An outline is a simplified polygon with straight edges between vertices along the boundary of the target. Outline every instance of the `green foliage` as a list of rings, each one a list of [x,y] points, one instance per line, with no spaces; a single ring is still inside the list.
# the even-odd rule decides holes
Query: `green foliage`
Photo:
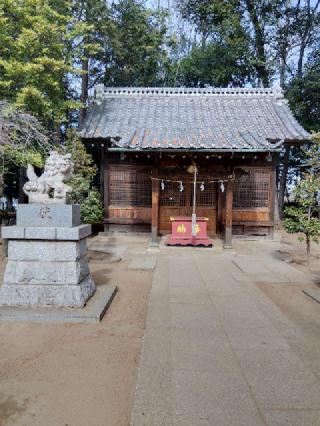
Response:
[[[284,226],[287,232],[292,233],[301,233],[305,235],[305,239],[308,235],[315,242],[319,243],[320,231],[320,222],[318,218],[314,217],[309,218],[307,209],[300,207],[289,207],[284,211],[288,217],[284,220]],[[304,237],[300,236],[299,239],[303,242]]]
[[[197,64],[204,68],[202,73],[199,69],[199,85],[209,84],[238,85],[248,82],[255,84],[261,81],[268,86],[272,67],[272,63],[266,55],[266,42],[267,36],[266,31],[267,23],[270,24],[270,17],[271,11],[269,2],[260,2],[252,0],[246,0],[242,2],[235,0],[228,1],[212,0],[199,1],[195,0],[179,0],[178,4],[184,18],[193,24],[200,35],[200,43],[194,44],[193,49],[207,49],[211,59],[211,65],[201,61]],[[206,75],[205,69],[209,70],[210,65],[218,68],[218,78],[214,78],[210,82],[201,80]]]
[[[0,98],[5,98],[38,117],[45,118],[47,125],[55,120],[58,122],[64,119],[67,109],[79,107],[79,104],[72,99],[68,99],[66,87],[68,76],[78,72],[74,66],[75,58],[81,54],[82,45],[78,47],[76,43],[80,35],[85,34],[88,29],[82,24],[77,23],[72,15],[72,2],[60,0],[51,1],[45,0],[1,0],[0,5]]]
[[[111,17],[109,23],[108,43],[106,47],[100,54],[100,58],[103,62],[104,66],[104,73],[102,82],[106,85],[117,86],[155,86],[161,84],[165,77],[164,73],[166,65],[168,61],[167,50],[164,45],[169,41],[166,34],[166,29],[164,21],[165,16],[161,11],[157,12],[152,11],[145,6],[140,1],[134,0],[121,0],[118,2],[113,2],[111,8]]]
[[[66,148],[67,152],[71,154],[74,164],[74,175],[69,183],[68,183],[73,189],[69,196],[69,202],[80,205],[81,220],[86,223],[96,223],[102,221],[104,213],[102,199],[100,193],[92,187],[93,180],[98,168],[94,164],[91,155],[86,151],[85,147],[76,135],[74,131],[68,131],[68,140]]]
[[[296,187],[294,191],[295,201],[297,206],[285,208],[285,212],[286,218],[283,223],[285,230],[290,233],[300,233],[304,236],[299,236],[299,240],[305,240],[306,242],[308,256],[310,252],[310,242],[313,241],[319,244],[320,230],[320,221],[318,217],[319,208],[318,203],[318,194],[320,190],[320,177],[318,176],[313,171],[310,173],[306,173]]]
[[[3,148],[4,161],[7,166],[11,166],[12,165],[20,167],[27,167],[28,163],[38,168],[42,168],[44,165],[44,152],[40,152],[36,150],[31,148],[27,149],[24,147],[14,148],[10,146],[7,146]]]
[[[320,132],[320,95],[319,97],[320,89],[320,53],[317,49],[310,57],[305,66],[304,72],[302,78],[296,77],[291,81],[286,93],[290,103],[291,108],[299,122],[309,131]]]
[[[91,184],[95,175],[96,175],[97,169],[90,154],[86,151],[85,147],[81,141],[77,136],[73,129],[69,129],[67,136],[67,144],[66,146],[67,152],[71,154],[74,165],[74,170],[75,176],[80,176],[82,177]]]
[[[87,197],[83,200],[80,206],[80,210],[82,221],[88,223],[94,224],[101,223],[103,219],[104,215],[104,210],[102,204],[102,198],[100,192],[97,190],[89,190]]]
[[[232,83],[233,86],[242,86],[249,81],[250,72],[249,69],[249,64],[246,58],[246,53],[244,47],[239,45],[232,47],[226,44],[209,43],[204,46],[196,46],[191,50],[190,54],[181,60],[177,74],[176,81],[182,85],[194,87],[207,85],[217,87],[224,87]]]

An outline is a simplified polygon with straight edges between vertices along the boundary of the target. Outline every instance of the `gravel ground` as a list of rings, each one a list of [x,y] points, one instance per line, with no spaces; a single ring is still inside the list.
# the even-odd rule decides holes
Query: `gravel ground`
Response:
[[[91,271],[97,284],[115,283],[119,290],[107,314],[100,324],[68,324],[60,325],[17,323],[0,323],[0,426],[18,425],[23,426],[106,426],[129,425],[137,379],[141,348],[153,271],[129,270],[128,265],[132,259],[147,255],[147,238],[116,237],[109,240],[112,250],[104,250],[105,238],[96,238],[89,243],[102,247],[101,251],[89,251]],[[320,247],[313,243],[310,268],[306,260],[304,244],[299,242],[295,236],[283,234],[281,244],[274,243],[234,242],[238,253],[261,250],[261,255],[271,250],[275,257],[284,259],[304,272],[311,271],[315,278],[314,284],[275,284],[261,282],[257,285],[296,327],[297,332],[286,338],[317,376],[320,372],[320,306],[302,293],[306,286],[317,286],[317,279],[320,275]],[[3,273],[4,261],[0,265],[0,272]],[[151,255],[157,255],[156,249]]]
[[[60,325],[21,323],[0,323],[0,339],[1,343],[0,362],[0,425],[39,426],[118,426],[129,425],[136,381],[139,359],[152,275],[150,271],[127,270],[127,266],[130,259],[130,245],[128,258],[120,259],[112,256],[112,263],[108,253],[89,251],[91,272],[97,284],[114,283],[119,289],[106,315],[100,324],[64,324]],[[146,249],[147,241],[138,245],[141,252]],[[1,274],[4,265],[2,261]]]

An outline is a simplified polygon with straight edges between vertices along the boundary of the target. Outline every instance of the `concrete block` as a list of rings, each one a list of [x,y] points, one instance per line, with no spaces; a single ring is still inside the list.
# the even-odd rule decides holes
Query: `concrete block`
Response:
[[[130,426],[180,426],[180,423],[175,423],[173,417],[172,403],[175,399],[175,395],[172,388],[171,377],[171,370],[169,367],[165,368],[162,366],[157,365],[150,368],[142,364],[140,367],[138,380]]]
[[[24,237],[25,228],[21,226],[2,226],[1,229],[1,237],[4,239],[23,239]]]
[[[128,246],[124,246],[112,243],[101,241],[95,241],[94,239],[88,242],[88,249],[91,251],[95,251],[103,253],[105,253],[114,257],[122,258],[124,257],[127,250],[128,250]]]
[[[7,263],[4,278],[4,284],[21,285],[76,285],[84,279],[90,272],[88,262],[86,257],[83,257],[77,261],[64,262],[60,261],[53,262],[43,261],[15,261],[9,260]]]
[[[266,344],[263,349],[260,347],[245,349],[242,351],[235,350],[235,354],[238,359],[243,373],[259,406],[263,410],[283,408],[295,410],[311,410],[319,408],[320,400],[320,384],[316,376],[308,365],[294,353],[290,347],[286,350],[279,350],[279,347],[274,348],[270,344]]]
[[[84,238],[88,237],[92,232],[92,228],[90,224],[82,224],[84,225],[75,226],[71,228],[63,227],[51,227],[15,226],[8,226],[2,227],[2,238],[7,239],[15,239],[38,240],[48,240],[71,241],[77,241]]]
[[[203,305],[211,305],[211,301],[207,293],[201,289],[195,288],[197,289],[184,288],[180,286],[170,286],[169,295],[169,299],[170,303],[189,303]]]
[[[19,240],[9,240],[8,251],[8,260],[27,261],[73,261],[80,258],[86,254],[86,240],[84,239],[78,241],[41,241]]]
[[[51,323],[97,323],[102,320],[104,315],[111,303],[117,291],[117,287],[113,285],[99,285],[94,295],[83,308],[71,307],[73,308],[60,308],[48,307],[44,308],[32,307],[33,308],[20,306],[18,307],[6,306],[0,306],[0,321],[11,321]]]
[[[94,293],[96,288],[95,284],[90,275],[77,285],[19,285],[3,284],[0,290],[0,305],[17,306],[27,306],[46,307],[50,306],[59,307],[83,307],[87,301]]]
[[[215,311],[212,306],[208,305],[197,305],[186,303],[170,303],[170,310],[171,326],[175,328],[186,328],[192,330],[201,330],[205,329],[214,331],[214,332],[218,333],[220,328],[219,319]]]
[[[307,289],[303,290],[303,293],[308,296],[315,301],[319,303],[320,303],[320,290],[319,288],[316,288],[312,289]]]
[[[128,266],[128,269],[141,270],[154,270],[156,263],[156,258],[154,257],[141,257],[137,258],[136,258],[131,261]]]
[[[266,274],[270,272],[258,259],[252,256],[239,256],[234,258],[233,262],[242,272],[252,274]]]
[[[55,240],[56,238],[56,228],[54,227],[25,227],[25,239],[36,240]]]
[[[172,385],[174,390],[175,400],[175,413],[174,425],[211,425],[228,426],[232,425],[243,426],[263,426],[265,424],[251,395],[250,389],[247,384],[240,371],[226,371],[223,369],[212,372],[206,371],[193,371],[178,369],[172,371]]]
[[[266,421],[268,425],[277,426],[316,426],[320,424],[320,410],[304,410],[306,409],[298,410],[286,410],[281,407],[277,410],[267,410],[263,413],[265,417]]]
[[[56,239],[59,240],[75,240],[75,241],[88,237],[92,232],[92,226],[89,224],[86,224],[82,225],[70,228],[66,228],[60,227],[56,228]]]
[[[211,372],[219,371],[231,372],[235,372],[239,370],[237,362],[225,337],[222,327],[221,330],[215,331],[204,329],[200,330],[192,329],[181,329],[170,328],[171,335],[171,339],[169,347],[171,358],[172,367],[176,369],[204,371]]]
[[[36,227],[71,227],[80,225],[80,205],[51,204],[19,204],[17,207],[17,226]]]

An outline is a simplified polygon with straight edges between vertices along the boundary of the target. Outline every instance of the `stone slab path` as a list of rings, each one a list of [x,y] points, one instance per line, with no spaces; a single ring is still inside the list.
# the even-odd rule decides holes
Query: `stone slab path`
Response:
[[[320,382],[304,360],[292,349],[286,338],[293,330],[287,318],[255,284],[255,282],[292,283],[299,279],[307,279],[291,266],[270,257],[259,258],[253,254],[249,256],[238,256],[233,252],[224,251],[217,254],[212,251],[178,250],[163,250],[158,256],[151,293],[132,419],[133,426],[179,425],[248,426],[270,425],[275,426],[307,426],[320,425]]]

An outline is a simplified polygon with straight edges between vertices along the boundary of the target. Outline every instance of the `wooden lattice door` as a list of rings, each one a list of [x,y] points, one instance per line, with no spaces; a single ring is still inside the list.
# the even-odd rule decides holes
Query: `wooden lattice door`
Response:
[[[164,181],[163,188],[160,188],[160,202],[159,229],[160,233],[167,233],[171,231],[171,217],[184,216],[190,217],[192,213],[193,199],[193,178],[187,175],[185,176],[171,176],[169,181]],[[215,183],[207,183],[208,178],[200,177],[197,185],[196,212],[197,216],[206,217],[208,218],[208,232],[212,234],[216,234],[216,213],[217,205],[216,201],[217,197],[217,189]],[[206,181],[201,189],[202,180]],[[181,187],[180,181],[182,182],[183,190],[181,192]]]

